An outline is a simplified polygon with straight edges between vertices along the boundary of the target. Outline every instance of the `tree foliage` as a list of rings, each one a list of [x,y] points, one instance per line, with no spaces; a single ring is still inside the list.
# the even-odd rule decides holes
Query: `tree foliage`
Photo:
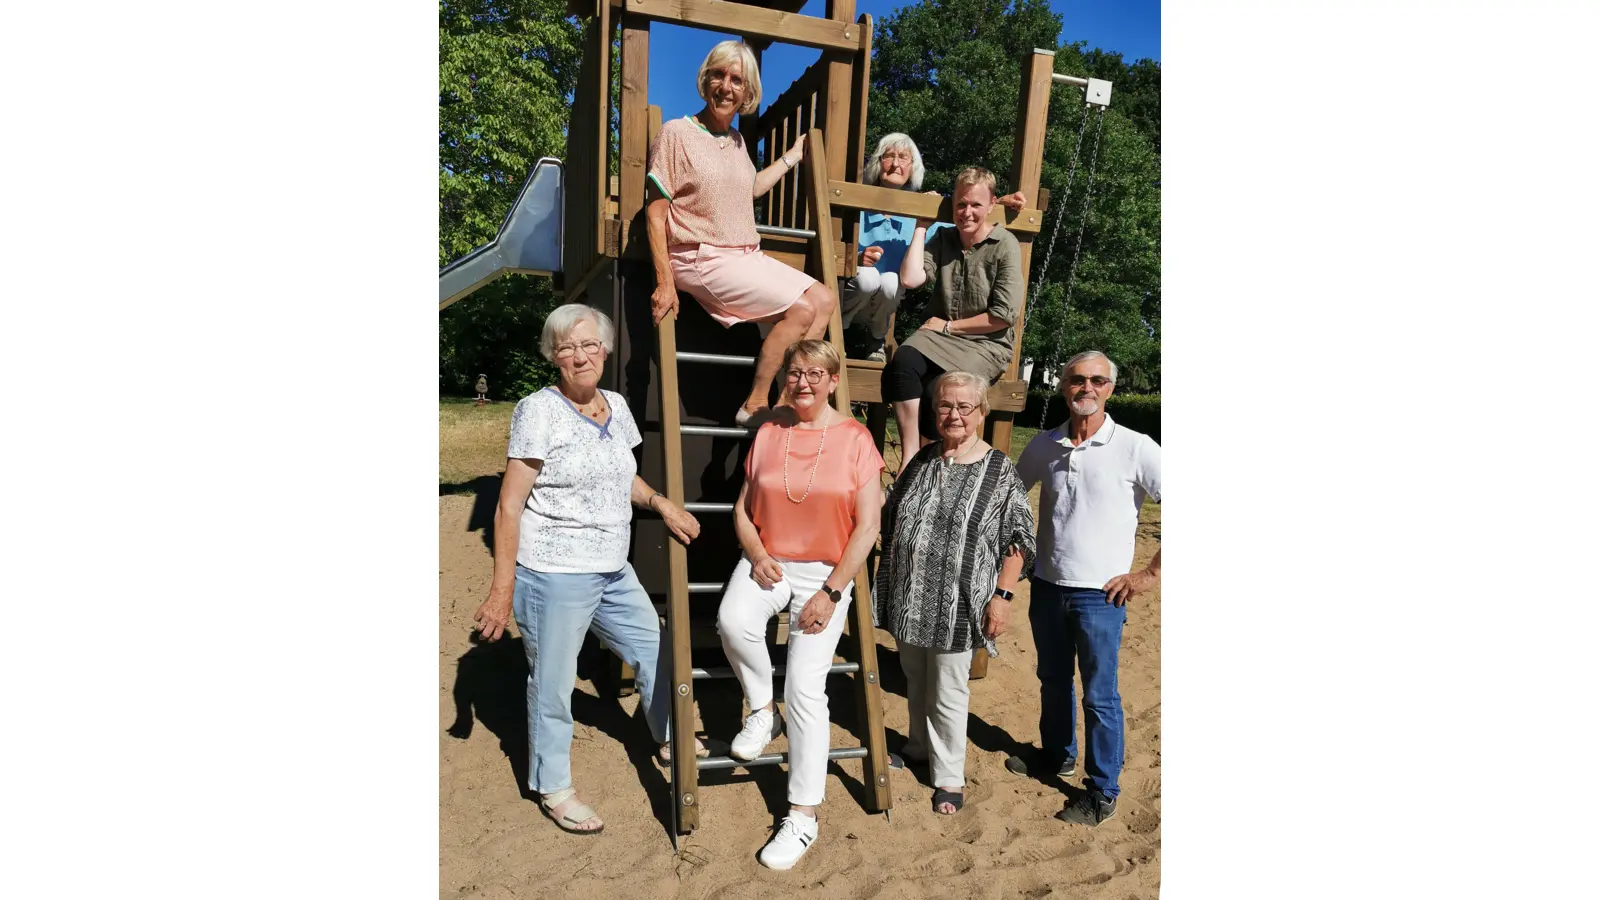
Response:
[[[511,0],[504,2],[441,0],[439,37],[440,265],[457,258],[492,239],[537,159],[544,156],[563,157],[570,99],[580,66],[579,25],[566,15],[564,0]],[[538,331],[556,300],[548,279],[508,275],[440,312],[440,393],[470,395],[477,374],[488,374],[492,397],[515,399],[553,380],[555,370],[537,354]]]
[[[1125,65],[1120,54],[1086,49],[1082,43],[1059,45],[1061,21],[1044,0],[926,0],[897,10],[879,24],[874,40],[873,83],[869,106],[869,145],[885,132],[904,131],[919,143],[927,170],[924,188],[948,192],[955,173],[967,165],[981,165],[995,172],[1005,191],[1011,167],[1022,62],[1037,47],[1056,47],[1055,72],[1112,81],[1112,102],[1101,123],[1089,118],[1073,185],[1065,184],[1085,109],[1079,91],[1063,86],[1052,89],[1041,184],[1053,194],[1044,229],[1035,243],[1032,278],[1041,284],[1025,330],[1023,353],[1045,369],[1083,348],[1101,349],[1118,361],[1123,385],[1132,390],[1159,390],[1160,257],[1159,136],[1159,65],[1148,59]],[[1100,134],[1090,207],[1070,303],[1063,312],[1098,124]],[[1064,216],[1047,271],[1044,258],[1058,214]],[[914,328],[922,317],[913,313],[900,316],[901,328]]]

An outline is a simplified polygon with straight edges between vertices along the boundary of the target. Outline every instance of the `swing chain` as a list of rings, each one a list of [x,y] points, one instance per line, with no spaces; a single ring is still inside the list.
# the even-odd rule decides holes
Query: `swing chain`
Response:
[[[1064,344],[1068,312],[1071,300],[1084,237],[1090,216],[1092,195],[1097,168],[1097,158],[1105,110],[1103,106],[1099,112],[1095,137],[1092,149],[1089,173],[1085,191],[1083,197],[1083,204],[1073,258],[1069,270],[1057,342],[1058,348]]]
[[[1084,114],[1081,119],[1075,147],[1071,159],[1063,195],[1060,199],[1056,220],[1051,232],[1051,236],[1039,274],[1035,279],[1033,292],[1028,302],[1025,320],[1030,320],[1043,283],[1044,277],[1048,273],[1049,265],[1057,240],[1080,157],[1082,144],[1088,118],[1088,104],[1086,104]]]
[[[1055,347],[1057,353],[1065,344],[1068,313],[1084,236],[1088,222],[1094,182],[1097,169],[1098,151],[1105,110],[1101,106],[1097,120],[1096,134],[1092,148],[1089,172],[1083,197],[1083,204],[1073,258],[1069,270]],[[1036,428],[1043,429],[1048,407],[1048,397],[1041,407]],[[1084,124],[1087,123],[1088,109],[1086,104]],[[1054,241],[1052,237],[1052,250]]]

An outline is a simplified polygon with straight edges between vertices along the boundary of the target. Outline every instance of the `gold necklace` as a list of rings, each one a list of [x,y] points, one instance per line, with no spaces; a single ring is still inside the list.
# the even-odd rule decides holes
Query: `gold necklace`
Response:
[[[819,441],[819,445],[808,484],[801,498],[794,498],[789,487],[788,468],[793,432],[798,429],[798,424],[790,427],[786,439],[783,469],[783,481],[786,497],[792,502],[798,504],[803,502],[808,496],[814,484],[825,442],[826,435],[831,426],[824,426]]]

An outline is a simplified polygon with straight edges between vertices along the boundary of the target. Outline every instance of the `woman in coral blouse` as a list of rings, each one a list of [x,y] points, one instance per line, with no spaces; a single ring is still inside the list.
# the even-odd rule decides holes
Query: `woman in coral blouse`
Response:
[[[758,858],[771,869],[791,869],[818,835],[816,808],[823,799],[829,743],[829,719],[826,680],[843,628],[854,580],[878,536],[884,463],[866,426],[830,406],[829,399],[839,383],[841,360],[831,343],[805,339],[788,347],[779,370],[785,378],[783,415],[761,426],[746,459],[746,479],[734,508],[735,530],[744,554],[730,578],[719,608],[718,626],[724,648],[752,710],[729,751],[737,760],[754,760],[785,728],[774,702],[772,663],[766,645],[767,622],[787,607],[790,614],[784,703],[789,721],[789,813]]]

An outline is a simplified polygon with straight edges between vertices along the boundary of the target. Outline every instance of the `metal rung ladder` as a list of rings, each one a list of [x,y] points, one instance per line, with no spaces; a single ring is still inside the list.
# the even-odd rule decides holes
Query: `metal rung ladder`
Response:
[[[689,611],[689,595],[721,593],[723,582],[688,582],[687,548],[671,539],[667,543],[669,584],[667,606],[667,629],[672,653],[672,745],[673,839],[698,827],[700,806],[698,771],[786,763],[787,753],[766,754],[746,762],[724,755],[699,760],[695,754],[694,681],[735,676],[731,667],[692,667]],[[854,579],[854,597],[847,613],[846,632],[855,643],[855,661],[833,663],[829,673],[852,675],[867,741],[862,746],[830,749],[829,760],[861,759],[863,763],[864,807],[887,814],[891,808],[881,689],[871,608],[869,571],[865,565]],[[732,502],[687,502],[684,484],[683,437],[750,439],[754,428],[681,424],[678,372],[682,363],[753,368],[754,357],[678,351],[675,315],[667,315],[656,329],[666,496],[693,514],[732,514]],[[830,209],[825,193],[828,179],[825,141],[820,130],[811,129],[804,164],[815,230],[757,227],[761,233],[808,239],[811,249],[808,272],[831,292],[837,288]],[[829,340],[844,358],[840,311],[836,301],[830,320]],[[839,411],[850,416],[848,373],[843,369],[834,402]]]

